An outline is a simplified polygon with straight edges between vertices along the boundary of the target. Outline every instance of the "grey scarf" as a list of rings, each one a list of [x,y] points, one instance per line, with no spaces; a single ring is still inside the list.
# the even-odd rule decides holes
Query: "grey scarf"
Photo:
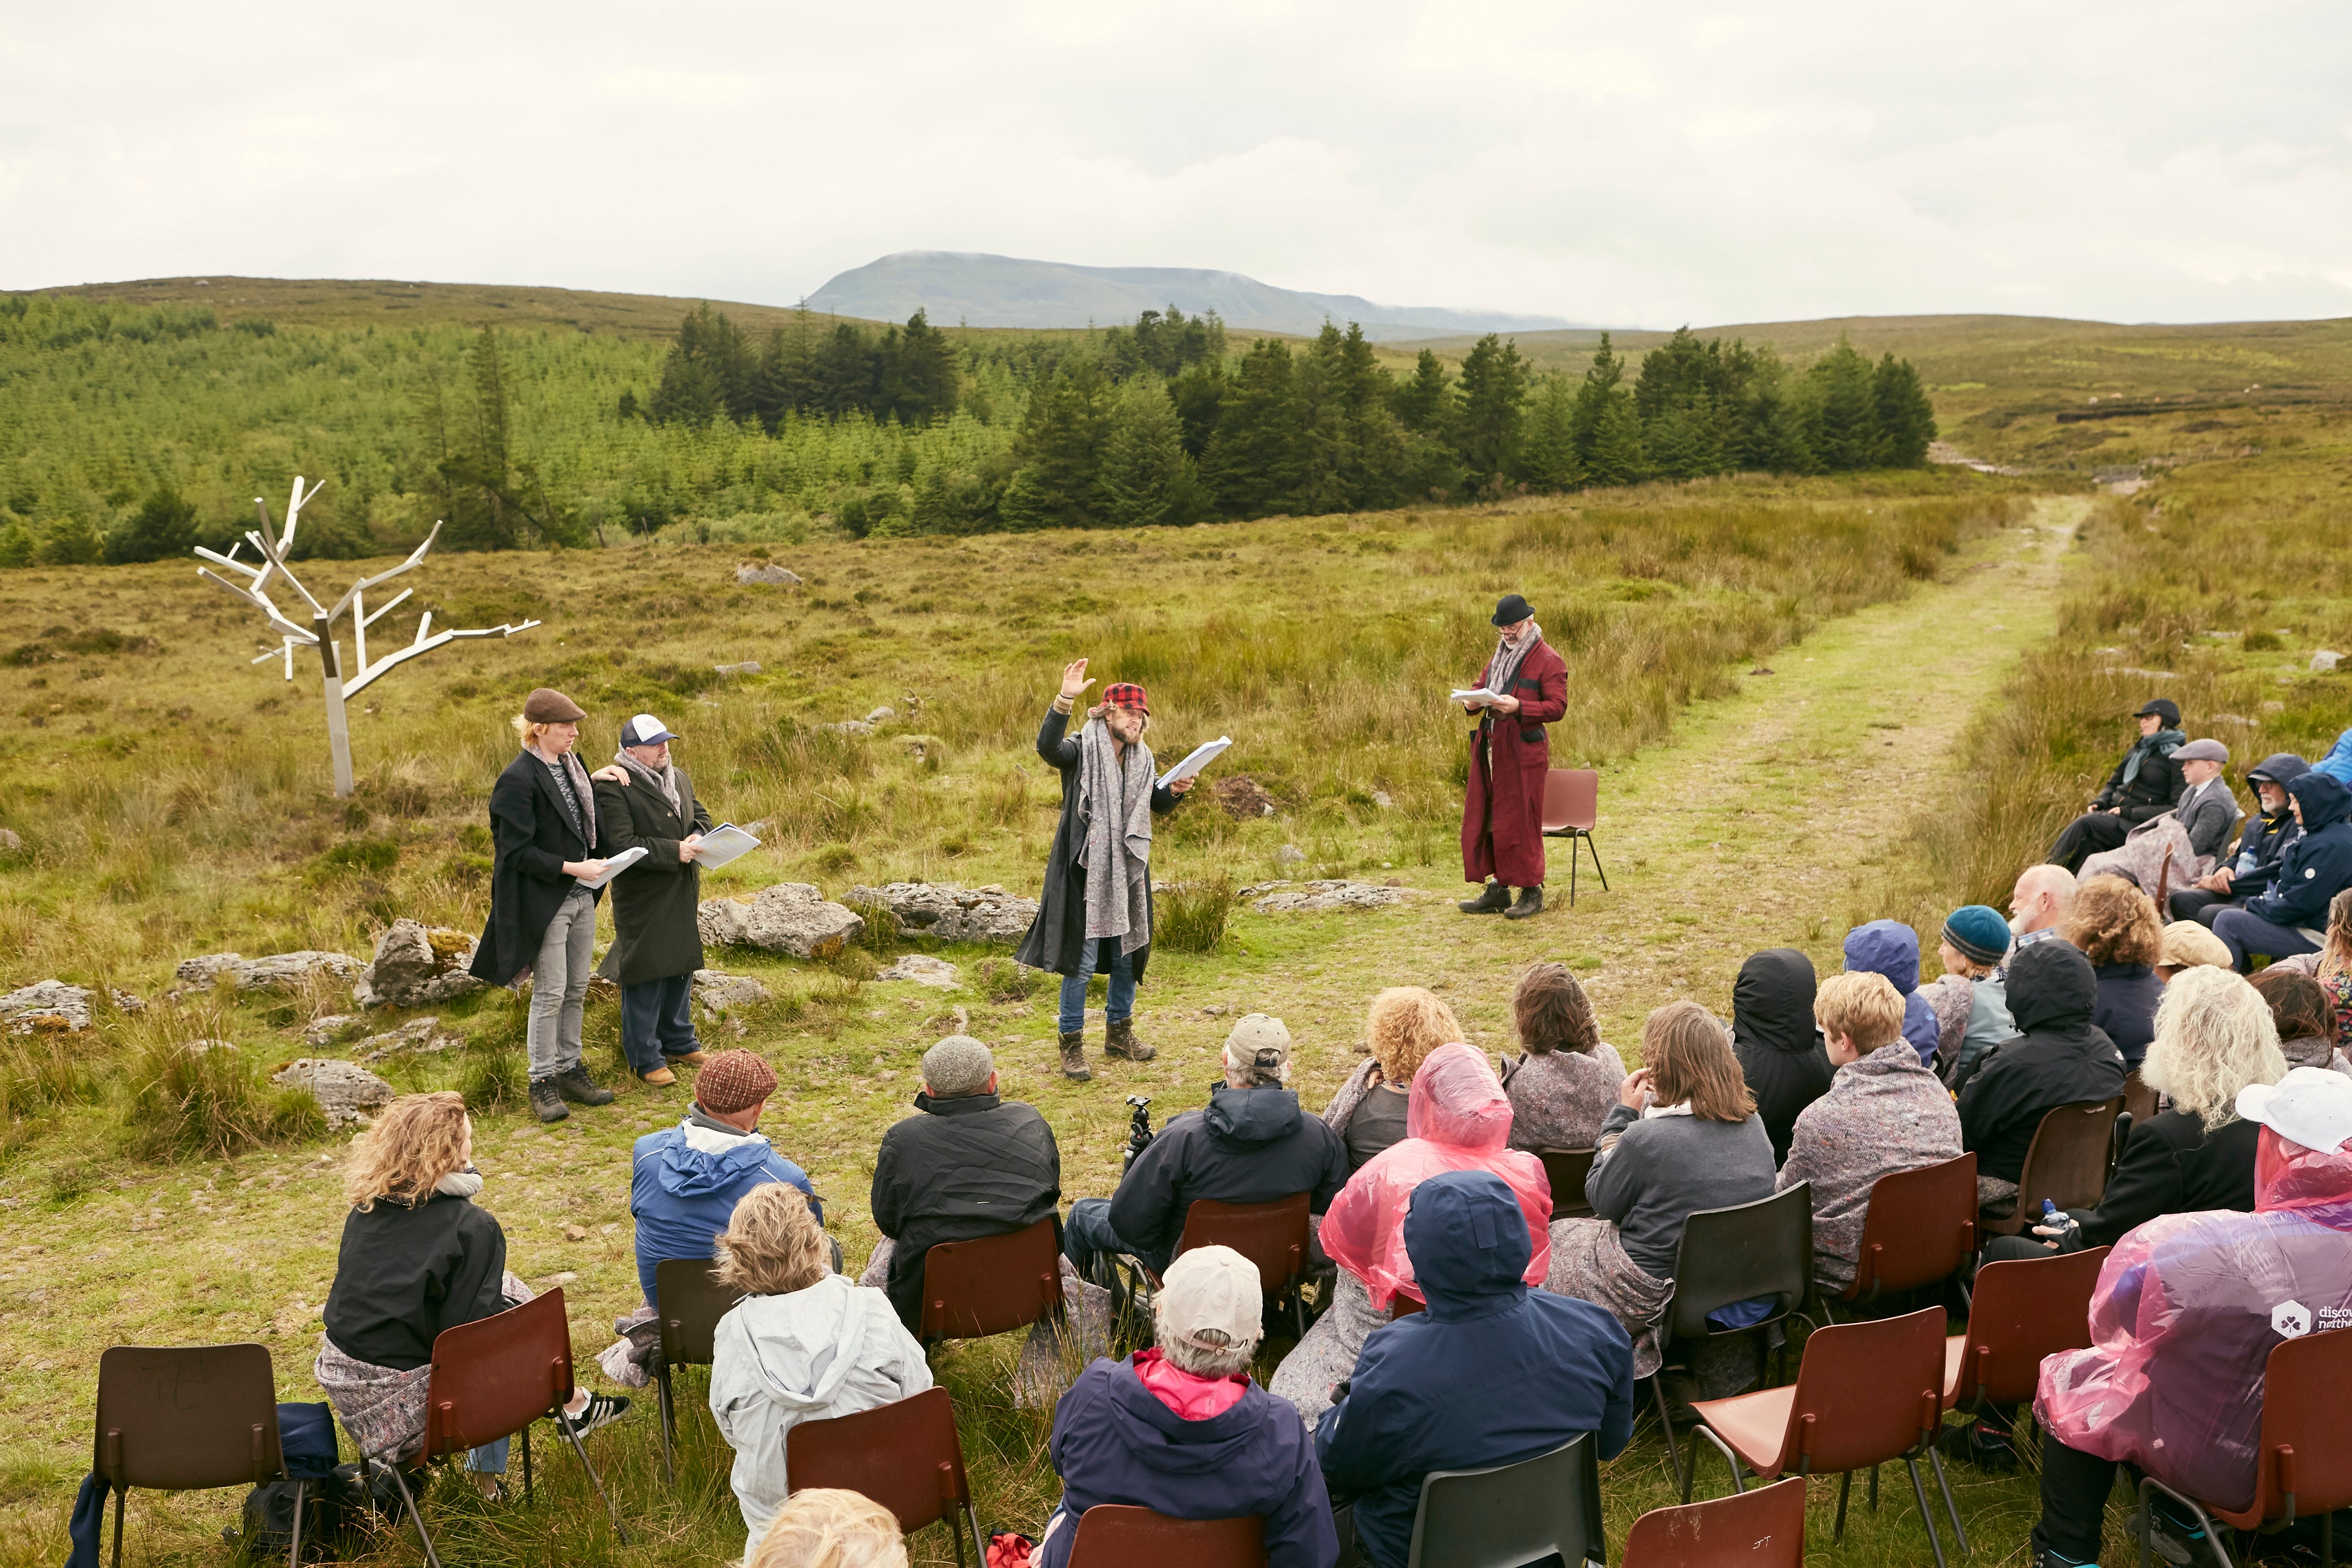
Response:
[[[680,797],[677,783],[677,772],[674,763],[667,763],[657,773],[632,755],[626,748],[622,748],[615,755],[616,762],[648,787],[658,790],[667,800],[674,814],[681,813]]]
[[[1529,635],[1515,645],[1507,637],[1499,635],[1496,648],[1489,662],[1486,689],[1502,695],[1512,695],[1510,688],[1526,656],[1542,642],[1542,633],[1539,626],[1531,624]]]
[[[561,754],[558,764],[572,785],[572,803],[578,813],[572,824],[582,834],[585,848],[593,852],[597,843],[593,785],[583,766],[573,751],[569,750]],[[526,748],[543,766],[548,765],[543,755],[531,748]]]
[[[1148,889],[1148,866],[1151,844],[1150,802],[1156,764],[1152,752],[1140,738],[1126,746],[1123,756],[1103,719],[1090,718],[1080,732],[1079,814],[1085,824],[1086,907],[1084,934],[1088,938],[1119,937],[1121,954],[1131,953],[1150,942],[1150,910]]]

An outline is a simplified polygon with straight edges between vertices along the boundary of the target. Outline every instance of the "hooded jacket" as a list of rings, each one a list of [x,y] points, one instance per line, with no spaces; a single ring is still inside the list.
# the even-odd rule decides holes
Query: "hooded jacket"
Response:
[[[2065,942],[2052,940],[2025,948],[2011,961],[2007,999],[2020,1034],[1989,1051],[1958,1096],[1963,1148],[1979,1153],[1979,1174],[2015,1183],[2043,1114],[2064,1104],[2107,1100],[2122,1092],[2126,1069],[2118,1048],[2091,1020],[2097,995],[2096,979],[2088,958]]]
[[[920,1091],[913,1101],[920,1114],[903,1119],[885,1131],[869,1194],[876,1227],[895,1240],[885,1288],[900,1319],[910,1330],[919,1329],[926,1252],[931,1245],[1012,1233],[1057,1215],[1060,1194],[1059,1151],[1051,1128],[1034,1107],[987,1094],[938,1100]]]
[[[749,1296],[722,1316],[716,1330],[709,1405],[719,1431],[737,1454],[730,1479],[748,1532],[747,1558],[787,1499],[786,1436],[800,1422],[833,1418],[887,1405],[928,1390],[933,1381],[922,1349],[902,1327],[881,1291],[856,1286],[842,1275],[827,1274],[806,1289],[783,1294]]]
[[[1906,1043],[1898,1040],[1838,1068],[1829,1092],[1801,1113],[1775,1188],[1781,1191],[1810,1181],[1816,1277],[1822,1285],[1842,1289],[1853,1281],[1871,1190],[1880,1177],[1942,1163],[1962,1154],[1960,1124],[1948,1093],[1934,1073],[1917,1060]]]
[[[1093,1362],[1057,1403],[1049,1454],[1066,1486],[1062,1501],[1048,1522],[1035,1561],[1039,1568],[1066,1568],[1081,1514],[1095,1505],[1145,1506],[1173,1518],[1261,1518],[1268,1568],[1331,1568],[1339,1553],[1325,1484],[1307,1431],[1295,1406],[1252,1382],[1236,1404],[1202,1420],[1181,1416],[1141,1382],[1133,1357]]]
[[[2283,927],[2317,927],[2325,923],[2327,906],[2336,892],[2352,884],[2352,823],[2345,820],[2352,812],[2352,792],[2332,776],[2314,769],[2292,780],[2284,786],[2302,809],[2303,834],[2282,853],[2272,889],[2246,901],[2247,912]]]
[[[655,1306],[656,1265],[666,1260],[712,1258],[714,1237],[726,1229],[737,1201],[754,1186],[772,1180],[789,1183],[809,1195],[812,1209],[822,1225],[824,1211],[805,1171],[776,1152],[764,1134],[739,1132],[703,1115],[696,1107],[676,1127],[641,1136],[634,1145],[630,1207],[635,1225],[635,1258],[645,1301]]]
[[[1742,965],[1734,986],[1733,1048],[1757,1104],[1776,1164],[1785,1159],[1795,1120],[1804,1108],[1828,1090],[1833,1073],[1812,1015],[1817,979],[1811,960],[1794,948],[1777,948],[1752,954]]]
[[[2320,762],[2311,765],[2311,769],[2326,774],[2352,789],[2352,728],[2339,734],[2332,747]]]
[[[1512,1189],[1490,1172],[1463,1171],[1431,1176],[1414,1190],[1402,1234],[1428,1308],[1373,1331],[1360,1355],[1348,1392],[1320,1421],[1315,1441],[1328,1485],[1356,1498],[1353,1519],[1363,1552],[1378,1568],[1404,1568],[1423,1478],[1433,1470],[1483,1468],[1534,1458],[1585,1433],[1595,1433],[1601,1459],[1612,1458],[1627,1446],[1633,1425],[1633,1352],[1626,1331],[1605,1308],[1528,1287],[1522,1279],[1532,1248],[1527,1224]]]
[[[1296,1092],[1277,1087],[1239,1088],[1215,1088],[1207,1108],[1173,1116],[1127,1172],[1109,1203],[1111,1228],[1156,1272],[1164,1272],[1179,1242],[1192,1202],[1203,1198],[1235,1204],[1265,1203],[1307,1191],[1312,1214],[1323,1214],[1349,1176],[1344,1141],[1320,1120],[1302,1114]]]
[[[2287,847],[2303,831],[2294,817],[2291,807],[2284,805],[2275,815],[2258,811],[2246,819],[2233,859],[2229,863],[2232,875],[2231,897],[2242,900],[2269,889],[2274,879],[2278,863]],[[2283,791],[2296,778],[2312,770],[2301,756],[2291,753],[2277,753],[2267,757],[2245,774],[2250,786],[2267,781]]]
[[[1876,973],[1888,980],[1904,1000],[1903,1038],[1910,1044],[1924,1065],[1933,1059],[1941,1037],[1935,1013],[1919,988],[1920,959],[1918,937],[1909,925],[1892,920],[1877,920],[1856,928],[1846,938],[1843,951],[1847,973]]]
[[[366,1210],[353,1208],[346,1216],[335,1274],[321,1317],[328,1338],[349,1357],[381,1367],[408,1372],[430,1363],[434,1341],[442,1331],[504,1311],[502,1287],[506,1260],[506,1242],[498,1219],[466,1197],[437,1190],[418,1205],[381,1197]]]

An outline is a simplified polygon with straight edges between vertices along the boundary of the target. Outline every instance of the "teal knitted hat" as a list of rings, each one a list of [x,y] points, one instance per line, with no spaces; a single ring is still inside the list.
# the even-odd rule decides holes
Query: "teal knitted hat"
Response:
[[[2012,938],[2007,921],[1994,909],[1982,905],[1967,905],[1952,912],[1942,927],[1942,937],[1974,963],[1998,963],[2005,956]]]

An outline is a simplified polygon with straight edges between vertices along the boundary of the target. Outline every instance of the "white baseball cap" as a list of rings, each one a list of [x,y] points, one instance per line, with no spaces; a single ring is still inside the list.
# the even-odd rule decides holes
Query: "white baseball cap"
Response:
[[[679,738],[669,731],[657,718],[648,713],[638,713],[624,727],[619,742],[625,746],[651,745]]]
[[[2336,1151],[2352,1138],[2352,1079],[2330,1069],[2307,1067],[2292,1068],[2277,1085],[2248,1084],[2238,1095],[2235,1107],[2241,1118],[2263,1124],[2299,1145],[2323,1152]]]
[[[1161,1331],[1197,1350],[1214,1351],[1238,1345],[1255,1345],[1263,1335],[1263,1295],[1258,1269],[1252,1262],[1230,1247],[1213,1245],[1186,1250],[1166,1271],[1156,1306]],[[1215,1344],[1197,1337],[1204,1331],[1215,1331],[1225,1336],[1226,1345]]]

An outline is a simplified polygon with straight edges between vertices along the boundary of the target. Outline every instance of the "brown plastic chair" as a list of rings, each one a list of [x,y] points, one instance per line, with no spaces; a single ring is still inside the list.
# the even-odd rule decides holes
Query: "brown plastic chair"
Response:
[[[698,1259],[660,1261],[655,1269],[659,1337],[655,1370],[657,1385],[666,1475],[673,1486],[677,1480],[673,1452],[676,1404],[671,1373],[674,1367],[713,1363],[715,1331],[719,1319],[743,1298],[745,1292],[718,1281],[712,1263]]]
[[[1097,1505],[1082,1513],[1068,1560],[1068,1568],[1263,1568],[1267,1560],[1263,1545],[1263,1520],[1254,1517],[1205,1520],[1179,1520],[1141,1506]]]
[[[2028,1402],[2035,1395],[2040,1364],[2048,1354],[2089,1346],[2088,1305],[2109,1248],[2098,1247],[2070,1254],[1987,1263],[1976,1274],[1966,1332],[1945,1339],[1943,1406],[1972,1413]]]
[[[1906,1464],[1938,1568],[1947,1563],[1916,1462],[1924,1452],[1933,1465],[1960,1551],[1969,1551],[1934,1443],[1941,1426],[1945,1313],[1937,1306],[1900,1317],[1822,1327],[1807,1337],[1796,1384],[1694,1404],[1702,1424],[1694,1429],[1682,1493],[1687,1502],[1701,1435],[1724,1454],[1730,1467],[1735,1492],[1744,1492],[1742,1460],[1766,1481],[1792,1470],[1799,1476],[1836,1471],[1843,1477],[1834,1540],[1841,1540],[1853,1469],[1872,1469],[1871,1502],[1876,1504],[1876,1467],[1899,1458]]]
[[[560,1287],[491,1317],[444,1330],[436,1339],[426,1402],[425,1443],[418,1460],[426,1462],[519,1436],[526,1502],[533,1496],[530,1426],[541,1416],[554,1419],[604,1503],[616,1535],[625,1544],[630,1537],[576,1433],[560,1414],[574,1394],[573,1364],[563,1292]],[[390,1468],[406,1510],[421,1538],[430,1568],[442,1568],[414,1495],[396,1464]]]
[[[1571,841],[1571,868],[1570,908],[1574,907],[1580,847],[1590,850],[1605,891],[1609,888],[1591,832],[1597,825],[1598,772],[1592,769],[1549,769],[1547,773],[1542,813],[1542,836],[1549,837],[1568,837]]]
[[[987,1546],[975,1510],[950,1394],[936,1385],[913,1396],[848,1415],[796,1424],[786,1434],[786,1473],[791,1490],[831,1487],[857,1492],[892,1511],[905,1532],[944,1520],[949,1522],[960,1567],[963,1561],[963,1527],[970,1526],[976,1555],[984,1564]]]
[[[1298,1333],[1303,1339],[1306,1330],[1301,1295],[1307,1273],[1310,1194],[1303,1192],[1271,1202],[1242,1205],[1199,1198],[1191,1204],[1176,1250],[1177,1257],[1194,1247],[1213,1245],[1227,1247],[1254,1263],[1265,1294],[1290,1300]]]
[[[1940,1281],[1958,1271],[1977,1248],[1977,1155],[1969,1152],[1938,1164],[1886,1175],[1874,1182],[1866,1206],[1854,1279],[1835,1300],[1849,1302],[1871,1302],[1886,1291],[1909,1290]]]
[[[116,1496],[112,1561],[120,1568],[128,1489],[186,1490],[262,1484],[285,1478],[273,1367],[268,1351],[257,1343],[184,1347],[114,1347],[102,1352],[99,1372],[92,1469]],[[301,1548],[302,1482],[297,1481],[289,1568],[299,1563]]]
[[[1637,1518],[1624,1542],[1621,1568],[1801,1568],[1807,1482],[1801,1477],[1790,1477],[1758,1489],[1703,1502],[1654,1510]]]
[[[2038,1126],[2021,1170],[2015,1212],[2004,1218],[1980,1219],[1983,1230],[1997,1235],[2017,1235],[2039,1220],[2045,1198],[2062,1210],[2096,1206],[2103,1194],[2112,1151],[2112,1128],[2125,1103],[2121,1094],[2105,1100],[2061,1105],[2045,1113]]]
[[[1400,1290],[1391,1298],[1391,1322],[1405,1316],[1425,1312],[1425,1302]]]
[[[1060,1258],[1052,1218],[1006,1235],[932,1245],[925,1254],[924,1299],[919,1338],[927,1344],[940,1339],[976,1339],[1021,1329],[1063,1310]]]
[[[2250,1506],[2237,1511],[2193,1499],[2149,1477],[2141,1481],[2140,1562],[2149,1561],[2149,1504],[2153,1491],[2161,1491],[2191,1510],[2210,1541],[2221,1544],[2215,1520],[2241,1531],[2273,1531],[2315,1515],[2321,1518],[2323,1568],[2334,1566],[2333,1511],[2352,1506],[2352,1410],[2343,1393],[2352,1383],[2352,1329],[2336,1329],[2285,1341],[2273,1348],[2266,1361],[2256,1491]]]
[[[1543,1166],[1549,1184],[1552,1219],[1590,1217],[1593,1213],[1584,1197],[1585,1182],[1597,1153],[1596,1148],[1575,1149],[1541,1149],[1534,1151]]]
[[[2146,1084],[2139,1070],[2136,1068],[2127,1072],[2123,1089],[2124,1109],[2138,1122],[2145,1122],[2158,1113],[2158,1099],[2157,1090]]]

